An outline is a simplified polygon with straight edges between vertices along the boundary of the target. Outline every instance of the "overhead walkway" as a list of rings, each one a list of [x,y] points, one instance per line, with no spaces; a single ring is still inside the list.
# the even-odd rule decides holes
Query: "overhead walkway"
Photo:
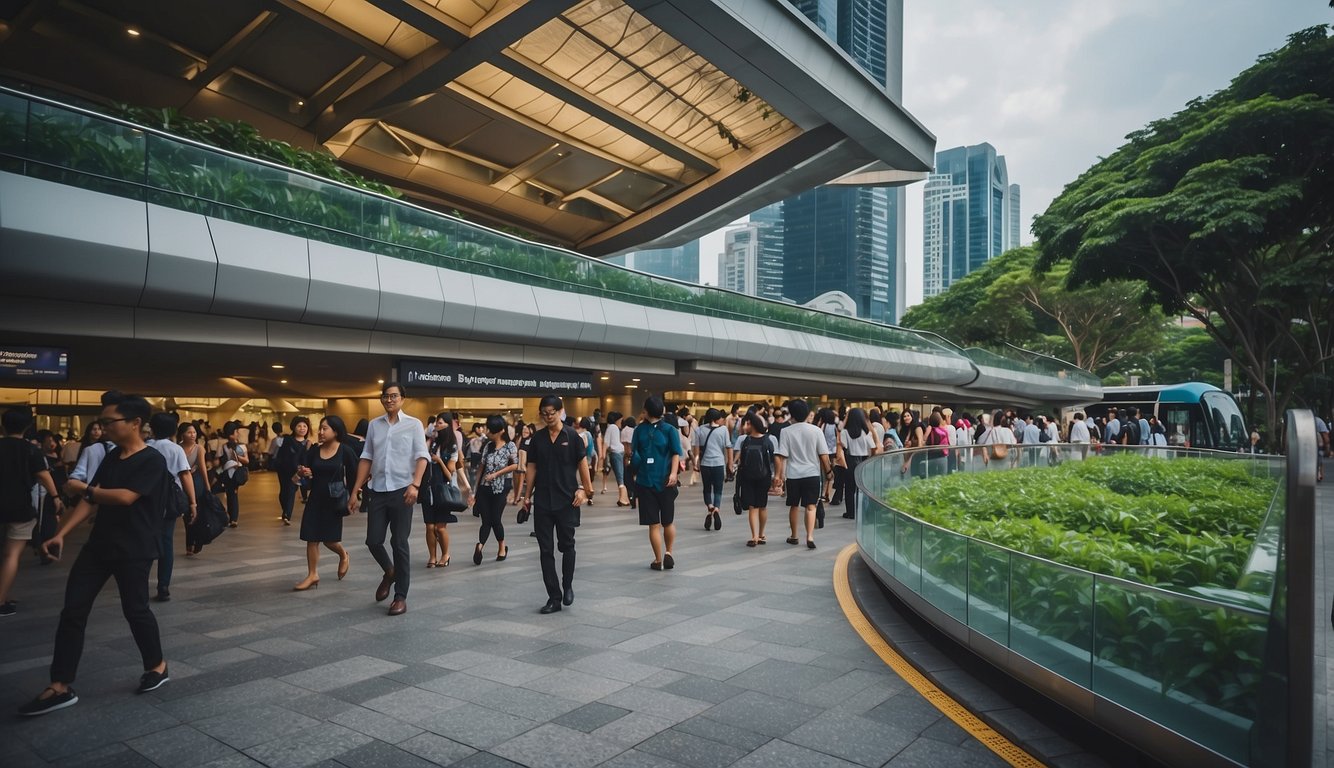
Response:
[[[6,275],[0,329],[57,337],[176,342],[256,348],[335,351],[384,357],[462,358],[500,363],[642,372],[730,391],[790,391],[816,380],[845,396],[966,399],[970,402],[1087,402],[1100,396],[1099,380],[1077,368],[1046,358],[1014,359],[979,350],[959,350],[942,339],[898,328],[639,273],[561,249],[529,242],[423,208],[20,92],[0,91],[0,268]]]

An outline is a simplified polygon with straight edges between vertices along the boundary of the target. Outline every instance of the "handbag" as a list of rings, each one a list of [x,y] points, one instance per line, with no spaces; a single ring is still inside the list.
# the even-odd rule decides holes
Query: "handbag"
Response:
[[[459,488],[451,482],[446,481],[432,488],[432,508],[449,513],[455,513],[467,509],[467,505]]]
[[[346,508],[350,499],[349,490],[343,480],[335,480],[328,483],[328,493],[332,504]]]

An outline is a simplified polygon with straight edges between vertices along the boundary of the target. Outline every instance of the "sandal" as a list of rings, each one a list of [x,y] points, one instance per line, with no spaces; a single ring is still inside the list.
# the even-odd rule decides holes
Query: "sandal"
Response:
[[[752,548],[757,547],[757,540],[753,539],[747,541],[746,546]]]
[[[766,545],[767,543],[766,539],[764,536],[760,536],[757,540],[758,545]]]
[[[425,567],[428,568],[432,568],[436,567],[436,561],[432,560],[428,560]]]
[[[650,569],[655,571],[659,571],[663,570],[663,566],[661,562],[655,561],[650,564]]]
[[[795,545],[799,544],[799,540],[794,537],[790,537],[785,540],[790,545]]]
[[[437,567],[440,568],[448,567],[450,563],[450,556],[447,555],[443,561],[437,561]]]

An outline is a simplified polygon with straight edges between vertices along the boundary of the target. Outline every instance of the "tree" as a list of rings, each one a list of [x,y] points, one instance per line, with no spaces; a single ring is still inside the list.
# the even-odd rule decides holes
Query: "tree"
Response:
[[[1128,143],[1075,179],[1035,222],[1043,267],[1068,262],[1068,287],[1099,286],[1113,280],[1142,280],[1149,288],[1144,300],[1170,314],[1188,313],[1226,349],[1253,390],[1264,395],[1268,427],[1274,431],[1298,381],[1326,373],[1334,357],[1331,327],[1334,316],[1334,129],[1334,43],[1324,25],[1293,34],[1285,47],[1262,57],[1217,94],[1190,102],[1183,110],[1128,136]],[[1275,360],[1282,360],[1283,387],[1274,391]]]
[[[1157,310],[1145,311],[1140,307],[1144,286],[1138,281],[1120,280],[1097,287],[1070,290],[1065,287],[1069,264],[1059,264],[1044,273],[1035,271],[1038,254],[1031,246],[1008,251],[955,283],[948,290],[907,311],[902,320],[905,326],[934,331],[965,346],[997,347],[1009,342],[1072,361],[1075,365],[1102,376],[1144,360],[1158,348],[1165,319]]]

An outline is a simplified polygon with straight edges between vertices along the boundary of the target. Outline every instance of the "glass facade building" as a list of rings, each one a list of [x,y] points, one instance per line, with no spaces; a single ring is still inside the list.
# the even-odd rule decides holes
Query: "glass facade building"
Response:
[[[814,189],[782,202],[783,271],[782,296],[801,304],[829,291],[842,291],[854,299],[859,317],[894,323],[903,312],[905,302],[905,233],[906,209],[903,189],[833,186]],[[791,4],[841,48],[892,98],[902,99],[902,0],[792,0]]]
[[[996,256],[1020,244],[1021,224],[1019,185],[1010,183],[1006,161],[989,143],[955,148],[936,153],[936,173],[932,173],[924,190],[923,227],[923,295],[928,298],[948,289],[955,282]]]
[[[672,248],[637,251],[610,258],[612,262],[646,273],[698,284],[700,277],[699,241],[695,240],[680,246]]]

